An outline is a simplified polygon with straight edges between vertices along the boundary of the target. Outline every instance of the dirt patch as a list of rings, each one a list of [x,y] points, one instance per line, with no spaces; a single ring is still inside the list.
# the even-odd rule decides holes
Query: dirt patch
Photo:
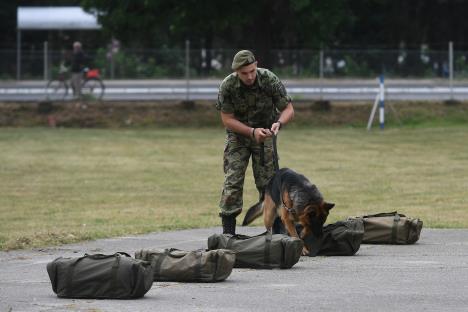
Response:
[[[200,101],[188,103],[176,101],[132,102],[102,102],[98,103],[68,102],[53,103],[49,102],[7,103],[0,103],[0,127],[27,127],[40,126],[86,128],[117,128],[140,127],[221,127],[219,114],[212,101]],[[294,102],[295,110],[295,120],[292,126],[362,126],[367,124],[373,103],[367,102],[332,102],[328,103],[308,101]],[[468,103],[464,102],[449,105],[443,102],[391,102],[387,103],[386,118],[387,123],[417,124],[427,122],[462,123],[468,122]],[[374,122],[377,122],[377,115]]]

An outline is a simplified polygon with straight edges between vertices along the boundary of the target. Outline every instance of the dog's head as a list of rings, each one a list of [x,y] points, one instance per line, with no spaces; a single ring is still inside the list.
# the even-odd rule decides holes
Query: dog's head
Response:
[[[319,238],[323,236],[323,226],[329,214],[329,212],[335,205],[334,203],[330,203],[323,201],[319,204],[312,204],[306,207],[303,215],[300,220],[304,227],[303,237],[307,236],[311,231],[314,236]]]

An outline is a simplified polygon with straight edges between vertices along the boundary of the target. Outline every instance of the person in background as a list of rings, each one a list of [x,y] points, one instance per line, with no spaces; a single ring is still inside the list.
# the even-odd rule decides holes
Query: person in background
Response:
[[[73,93],[75,98],[81,98],[81,87],[83,74],[83,70],[85,67],[86,58],[82,49],[82,44],[78,41],[73,43],[73,52],[71,60],[71,84],[73,89]]]

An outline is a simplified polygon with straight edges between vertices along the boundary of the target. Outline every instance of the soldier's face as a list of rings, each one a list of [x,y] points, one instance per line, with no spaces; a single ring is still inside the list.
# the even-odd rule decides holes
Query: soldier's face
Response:
[[[256,78],[257,68],[257,62],[253,63],[242,67],[236,71],[240,80],[245,84],[245,85],[250,86],[254,84]]]

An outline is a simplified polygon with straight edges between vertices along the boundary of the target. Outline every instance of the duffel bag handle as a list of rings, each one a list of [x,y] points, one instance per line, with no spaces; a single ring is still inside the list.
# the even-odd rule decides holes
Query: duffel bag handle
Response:
[[[122,256],[131,257],[128,253],[122,252],[117,252],[115,253],[110,255],[102,254],[89,254],[85,253],[85,255],[79,259],[87,257],[93,259],[104,259],[113,257],[118,256]]]
[[[233,234],[235,235],[228,234],[229,238],[226,244],[226,249],[232,249],[232,242],[236,239],[244,240],[249,239],[254,237],[258,237],[265,236],[265,239],[269,239],[271,242],[272,236],[272,232],[266,231],[262,233],[257,235],[251,236],[240,234]]]
[[[72,282],[73,284],[73,276],[75,268],[75,267],[79,261],[88,257],[90,256],[86,254],[85,255],[76,259],[75,260],[70,266],[68,270],[65,285],[65,296],[68,297],[72,297],[73,295],[72,291],[73,287]]]
[[[176,248],[168,248],[163,250],[165,251],[162,254],[161,252],[161,257],[164,257],[169,256],[173,258],[182,258],[186,256],[189,252],[184,251]],[[182,253],[177,253],[177,252],[181,252]]]
[[[399,215],[401,217],[405,217],[405,215],[404,214],[400,214],[396,211],[392,212],[384,213],[373,214],[371,215],[367,215],[352,217],[355,218],[363,218],[380,217],[386,217]]]
[[[203,253],[205,250],[204,248],[191,251],[185,251],[180,249],[174,248],[166,248],[168,249],[164,249],[164,254],[175,258],[182,258],[186,256],[188,254],[192,252],[199,252]],[[174,253],[176,252],[181,252],[179,253]]]

